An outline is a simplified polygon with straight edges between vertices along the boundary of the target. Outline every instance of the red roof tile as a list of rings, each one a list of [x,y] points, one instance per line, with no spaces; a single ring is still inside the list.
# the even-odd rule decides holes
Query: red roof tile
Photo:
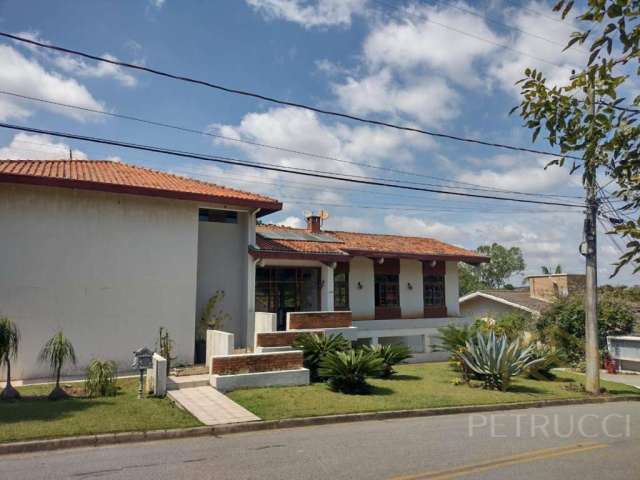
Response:
[[[323,229],[322,233],[335,237],[339,242],[327,242],[266,238],[260,235],[260,232],[279,231],[305,232],[305,229],[297,229],[272,225],[257,225],[257,246],[266,253],[277,253],[294,256],[316,255],[347,256],[398,257],[423,259],[456,260],[472,263],[488,262],[488,258],[473,251],[454,246],[431,238],[335,231],[327,231]],[[266,256],[259,252],[255,252],[259,256]]]
[[[19,183],[53,186],[172,198],[262,208],[261,215],[280,210],[283,205],[276,200],[265,196],[229,188],[198,180],[120,162],[100,160],[0,160],[0,182]]]

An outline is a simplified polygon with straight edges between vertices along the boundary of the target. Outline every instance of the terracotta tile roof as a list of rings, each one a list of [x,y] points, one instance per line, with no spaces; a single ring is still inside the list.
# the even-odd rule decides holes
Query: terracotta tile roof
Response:
[[[402,257],[407,258],[453,260],[466,261],[470,263],[480,263],[488,260],[487,258],[475,252],[458,247],[430,238],[335,231],[322,230],[322,233],[336,238],[338,242],[325,242],[266,238],[260,235],[261,232],[306,232],[306,229],[298,229],[273,225],[257,225],[257,244],[260,250],[285,253],[293,255],[320,254],[342,256]]]
[[[0,160],[0,182],[20,183],[74,188],[191,200],[263,208],[262,214],[270,213],[282,209],[281,203],[269,197],[233,189],[185,177],[120,162],[101,160]]]

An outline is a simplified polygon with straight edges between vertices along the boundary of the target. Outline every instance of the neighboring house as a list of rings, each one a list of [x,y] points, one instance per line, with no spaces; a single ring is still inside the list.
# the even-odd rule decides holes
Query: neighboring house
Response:
[[[145,345],[153,347],[160,326],[167,328],[174,342],[176,363],[193,363],[196,320],[210,296],[218,289],[226,293],[220,308],[231,316],[223,329],[234,334],[236,348],[254,349],[256,322],[268,314],[280,319],[276,329],[284,329],[287,312],[349,310],[353,312],[354,338],[370,343],[404,341],[417,352],[427,353],[437,326],[459,320],[457,262],[480,263],[489,260],[476,253],[426,238],[321,231],[320,217],[310,216],[307,230],[255,224],[257,218],[282,209],[281,203],[271,198],[114,161],[0,161],[0,313],[16,321],[21,333],[20,353],[13,370],[17,379],[45,376],[49,368],[36,362],[39,349],[54,332],[63,329],[76,348],[78,367],[66,373],[80,373],[92,358],[113,359],[123,371],[130,368],[133,350]]]
[[[511,289],[483,290],[468,294],[460,298],[460,315],[474,319],[480,318],[487,319],[495,319],[507,313],[518,312],[530,315],[537,316],[555,300],[576,293],[584,291],[585,275],[560,273],[562,274],[537,275],[528,277],[529,287]]]

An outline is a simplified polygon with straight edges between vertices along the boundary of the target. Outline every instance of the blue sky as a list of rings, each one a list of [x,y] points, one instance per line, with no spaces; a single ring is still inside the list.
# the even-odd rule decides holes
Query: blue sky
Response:
[[[262,0],[86,2],[29,2],[0,0],[0,29],[64,46],[264,94],[397,123],[529,147],[530,135],[508,111],[520,101],[514,84],[526,67],[540,67],[551,80],[563,81],[571,68],[584,62],[584,51],[560,52],[574,26],[554,19],[546,3],[515,0],[491,0],[466,3],[447,0],[404,2],[373,0]],[[0,40],[0,90],[207,131],[217,135],[273,145],[411,173],[404,174],[269,149],[30,102],[0,94],[0,121],[205,153],[230,155],[241,159],[355,175],[365,175],[447,185],[426,175],[510,190],[580,196],[580,178],[557,168],[543,170],[545,158],[442,140],[334,119],[118,68]],[[267,220],[301,226],[303,211],[325,209],[332,214],[325,228],[429,236],[471,248],[494,241],[523,248],[529,273],[538,273],[540,265],[561,264],[570,272],[582,272],[582,259],[577,253],[582,219],[579,211],[382,189],[212,164],[47,137],[0,131],[0,158],[64,158],[73,147],[75,158],[116,159],[263,193],[284,200],[285,209]],[[606,281],[618,251],[607,238],[601,237],[601,281]],[[624,271],[614,283],[635,283],[631,275]],[[536,148],[547,149],[540,140]]]

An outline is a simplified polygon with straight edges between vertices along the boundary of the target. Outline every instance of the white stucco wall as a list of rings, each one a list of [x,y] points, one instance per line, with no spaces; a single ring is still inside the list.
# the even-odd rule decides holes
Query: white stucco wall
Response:
[[[400,272],[399,276],[400,298],[401,313],[403,318],[416,318],[423,317],[424,311],[422,261],[406,259],[400,259]],[[413,288],[409,288],[409,282]]]
[[[37,364],[36,357],[43,343],[61,328],[73,343],[78,357],[78,369],[65,368],[65,374],[81,373],[92,357],[117,361],[121,370],[129,370],[133,350],[143,346],[154,347],[159,326],[166,327],[175,343],[177,362],[193,361],[197,247],[197,207],[194,203],[164,199],[56,188],[0,184],[0,314],[6,315],[16,322],[21,334],[20,353],[13,372],[16,378],[40,377],[48,374],[47,366]]]
[[[375,315],[374,273],[374,265],[371,259],[364,257],[355,257],[350,261],[349,274],[349,299],[350,307],[354,320],[365,319],[372,319]],[[358,281],[362,286],[361,290],[358,287]]]
[[[217,306],[217,310],[227,313],[230,317],[220,329],[234,334],[236,347],[242,347],[246,345],[247,335],[247,318],[249,305],[248,296],[248,265],[249,259],[247,251],[248,247],[249,230],[248,221],[250,215],[244,212],[238,212],[238,220],[236,224],[232,224],[213,222],[198,222],[198,257],[197,280],[197,314],[199,319],[204,307],[212,295],[218,290],[225,291],[225,296],[221,303]]]
[[[324,263],[321,268],[321,310],[326,311],[330,311],[334,310],[334,269]]]
[[[458,266],[458,262],[445,262],[446,267],[445,274],[445,301],[447,309],[447,316],[460,316],[459,301],[459,287]]]

